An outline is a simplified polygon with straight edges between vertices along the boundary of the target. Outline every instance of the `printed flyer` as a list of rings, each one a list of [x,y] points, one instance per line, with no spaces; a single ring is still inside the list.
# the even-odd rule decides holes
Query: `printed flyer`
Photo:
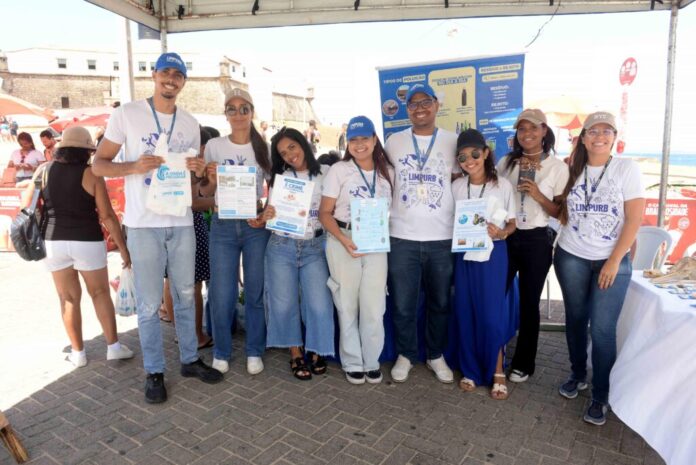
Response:
[[[369,198],[367,199],[355,199],[351,200],[351,225],[352,239],[357,247],[356,253],[365,253],[390,252],[389,229],[389,206],[386,198]]]
[[[267,222],[266,227],[267,229],[290,234],[294,236],[304,237],[307,227],[313,191],[315,182],[291,177],[276,175],[270,201],[270,205],[274,206],[276,210],[276,216]]]
[[[217,190],[216,194],[218,209],[218,216],[222,219],[249,219],[256,218],[257,214],[256,170],[256,166],[224,165],[217,165]]]
[[[487,199],[472,199],[470,200],[459,200],[456,202],[452,246],[452,252],[484,251],[489,249],[486,239],[488,235],[487,230],[487,222],[486,215],[488,207],[488,203]]]

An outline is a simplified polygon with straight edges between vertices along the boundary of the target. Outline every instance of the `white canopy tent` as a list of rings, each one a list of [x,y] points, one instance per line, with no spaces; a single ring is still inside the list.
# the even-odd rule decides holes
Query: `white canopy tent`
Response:
[[[635,12],[671,10],[670,22],[662,166],[658,216],[658,226],[663,224],[667,189],[670,148],[677,18],[679,9],[690,5],[695,0],[449,0],[205,0],[85,0],[124,17],[161,32],[162,48],[166,51],[166,33],[195,31],[361,22],[394,21],[480,17],[581,14],[602,13]]]
[[[102,0],[87,0],[93,3],[156,30],[172,32],[185,32],[211,30],[359,22],[392,21],[480,17],[599,13],[668,10],[675,4],[683,8],[694,0],[569,0],[338,0]]]

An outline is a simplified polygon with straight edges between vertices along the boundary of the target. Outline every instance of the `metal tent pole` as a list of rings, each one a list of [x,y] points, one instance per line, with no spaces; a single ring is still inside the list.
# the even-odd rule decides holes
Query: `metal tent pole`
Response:
[[[673,98],[674,88],[674,75],[676,55],[677,23],[679,7],[682,0],[673,0],[671,5],[670,28],[669,32],[667,77],[665,111],[663,137],[663,147],[658,210],[657,221],[658,227],[662,227],[664,223],[669,167],[671,136]]]
[[[160,31],[161,49],[161,53],[166,53],[168,48],[167,39],[167,23],[166,4],[166,0],[160,0]]]

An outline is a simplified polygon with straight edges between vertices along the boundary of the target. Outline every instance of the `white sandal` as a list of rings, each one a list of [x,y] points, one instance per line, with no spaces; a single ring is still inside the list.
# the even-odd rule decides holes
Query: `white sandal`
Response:
[[[495,400],[506,400],[508,397],[508,390],[506,384],[496,383],[494,381],[490,394],[491,398]],[[499,374],[497,373],[493,375],[494,379],[497,378],[501,378],[505,379],[505,374],[501,373]]]
[[[476,389],[476,385],[474,381],[466,377],[462,377],[459,383],[459,388],[463,391],[468,392],[472,392]]]

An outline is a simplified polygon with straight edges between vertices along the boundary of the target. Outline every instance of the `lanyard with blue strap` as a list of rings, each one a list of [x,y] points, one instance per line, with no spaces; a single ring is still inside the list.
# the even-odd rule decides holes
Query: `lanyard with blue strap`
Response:
[[[421,152],[414,133],[412,131],[412,139],[415,152],[418,161],[418,165],[419,170],[422,174],[424,168],[428,160],[436,139],[438,128],[435,128],[433,133],[429,144],[425,154]],[[422,177],[421,182],[422,184]]]
[[[423,182],[423,171],[428,160],[436,139],[439,128],[435,128],[426,152],[423,154],[420,149],[413,131],[411,132],[414,149],[418,162],[419,173],[418,178],[419,183],[417,189],[418,198],[422,201],[426,200],[428,196],[427,188],[425,186]]]
[[[359,172],[361,176],[370,195],[370,198],[374,198],[376,190],[376,179],[377,171],[376,166],[373,170],[372,186],[368,181],[362,170],[355,160],[354,158],[353,161]]]
[[[154,106],[152,97],[148,97],[147,101],[152,111],[153,116],[157,126],[158,134],[161,135],[162,133],[162,129],[156,112]],[[174,127],[176,120],[176,115],[177,111],[176,107],[175,107],[168,135],[167,136],[167,144],[169,145],[173,132]]]
[[[290,168],[293,174],[294,178],[298,179],[297,173],[295,169],[291,167],[292,168]],[[308,175],[310,182],[312,179],[312,175],[310,172]]]

